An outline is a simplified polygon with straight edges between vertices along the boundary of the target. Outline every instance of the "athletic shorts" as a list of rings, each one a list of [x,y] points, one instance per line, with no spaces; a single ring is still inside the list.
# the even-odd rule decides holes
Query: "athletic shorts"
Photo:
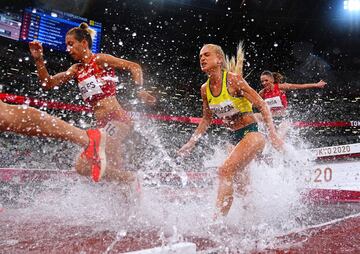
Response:
[[[232,131],[230,135],[231,135],[231,141],[230,141],[233,145],[237,145],[245,136],[247,133],[252,132],[259,132],[258,128],[258,124],[256,123],[252,123],[242,128],[235,131]]]

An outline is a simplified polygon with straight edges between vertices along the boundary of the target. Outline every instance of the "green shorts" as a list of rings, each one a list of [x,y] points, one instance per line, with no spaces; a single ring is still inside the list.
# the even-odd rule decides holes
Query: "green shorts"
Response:
[[[235,131],[231,132],[231,143],[234,145],[238,144],[240,140],[241,141],[244,138],[247,133],[252,132],[258,132],[258,124],[256,123],[252,123],[242,128]]]

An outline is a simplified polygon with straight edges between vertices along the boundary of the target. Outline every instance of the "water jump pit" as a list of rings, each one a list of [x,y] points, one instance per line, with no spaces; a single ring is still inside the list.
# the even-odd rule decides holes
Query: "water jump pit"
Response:
[[[238,252],[231,252],[221,247],[217,247],[215,243],[208,239],[193,237],[185,237],[183,242],[170,244],[163,241],[156,230],[149,230],[145,232],[116,232],[108,230],[97,230],[90,226],[72,226],[53,221],[45,221],[41,223],[23,222],[25,223],[16,223],[12,220],[5,220],[1,218],[1,231],[2,231],[0,248],[2,253],[130,253],[134,254],[181,253],[185,254],[198,253],[243,253],[239,250]],[[340,220],[336,220],[316,226],[303,229],[285,236],[279,236],[271,246],[262,250],[253,250],[248,253],[355,253],[359,250],[360,242],[360,213]]]
[[[1,194],[0,231],[0,253],[154,253],[315,253],[356,253],[360,248],[360,193],[353,183],[343,177],[353,177],[357,175],[358,164],[354,161],[346,162],[337,162],[331,161],[317,166],[307,178],[312,180],[309,189],[304,190],[303,199],[307,200],[307,212],[295,219],[297,223],[295,227],[285,229],[286,232],[274,232],[265,236],[257,232],[260,228],[248,226],[255,223],[244,218],[247,230],[254,229],[250,234],[238,229],[238,224],[233,225],[210,224],[203,228],[200,233],[196,230],[188,234],[181,232],[180,225],[193,223],[187,210],[181,211],[183,215],[175,221],[162,217],[168,213],[163,209],[157,217],[166,221],[169,227],[146,220],[142,221],[143,214],[139,215],[123,208],[122,198],[112,200],[118,205],[101,210],[102,204],[114,198],[114,189],[103,190],[104,186],[95,185],[88,179],[77,176],[75,172],[54,170],[16,169],[4,168],[0,170]],[[206,172],[187,172],[187,176],[193,184],[184,192],[179,185],[171,186],[165,184],[154,192],[154,196],[160,194],[166,197],[166,201],[187,206],[197,202],[208,202],[205,197],[208,193],[204,187],[210,185],[212,180]],[[152,186],[145,184],[142,193],[157,189]],[[169,173],[159,179],[164,183],[169,177]],[[93,198],[81,196],[92,192]],[[309,213],[313,214],[311,220],[305,219]],[[112,192],[110,196],[101,194],[107,191]],[[169,178],[181,181],[178,176]],[[318,173],[321,168],[329,168]],[[343,173],[344,168],[349,174]],[[340,184],[346,182],[347,186]],[[235,246],[230,242],[234,241]]]

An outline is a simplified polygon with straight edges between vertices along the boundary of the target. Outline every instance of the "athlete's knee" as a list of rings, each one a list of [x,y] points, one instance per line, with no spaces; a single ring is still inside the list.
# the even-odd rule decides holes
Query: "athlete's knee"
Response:
[[[238,170],[237,164],[233,163],[224,163],[223,165],[219,167],[218,172],[218,174],[221,179],[228,180],[233,180],[234,177],[236,173],[237,168]]]

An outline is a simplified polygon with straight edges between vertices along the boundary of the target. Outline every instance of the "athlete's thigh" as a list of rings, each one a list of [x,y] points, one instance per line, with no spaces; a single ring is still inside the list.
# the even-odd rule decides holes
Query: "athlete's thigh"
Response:
[[[107,134],[107,140],[106,151],[109,167],[113,168],[124,169],[124,155],[125,151],[124,144],[125,140],[130,137],[129,136],[132,130],[132,126],[124,122],[116,121],[112,121],[107,123],[107,124],[104,128]]]
[[[108,142],[116,144],[117,143],[121,143],[128,137],[130,132],[131,132],[132,128],[131,124],[124,122],[113,120],[114,121],[109,121],[105,126],[104,128],[103,128],[107,135],[107,138]]]
[[[245,135],[245,136],[234,148],[226,160],[225,159],[224,165],[234,166],[239,167],[244,167],[254,159],[257,154],[257,153],[261,152],[264,147],[265,143],[265,139],[263,135],[261,133],[257,132],[250,132]]]
[[[14,123],[23,124],[25,124],[24,117],[24,115],[27,116],[25,113],[27,113],[23,107],[23,106],[16,105],[12,105],[5,103],[0,100],[0,130],[6,130],[14,125]],[[30,118],[28,122],[28,124],[31,124]]]

